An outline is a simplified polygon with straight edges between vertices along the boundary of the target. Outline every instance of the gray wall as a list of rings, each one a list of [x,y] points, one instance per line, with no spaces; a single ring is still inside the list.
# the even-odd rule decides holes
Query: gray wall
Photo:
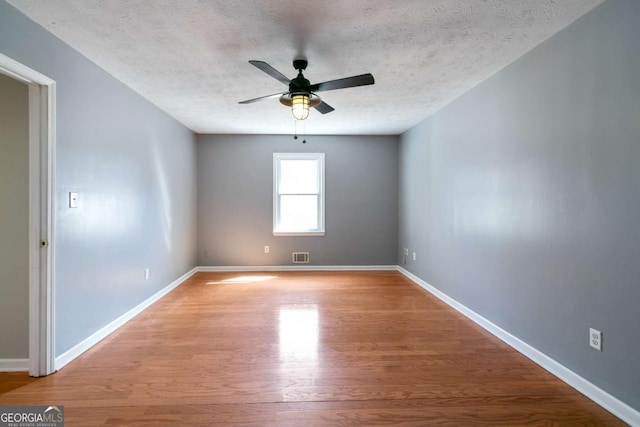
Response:
[[[196,233],[195,204],[195,135],[127,87],[4,2],[0,0],[0,52],[57,81],[56,242],[56,356],[64,352],[141,302],[195,266]],[[67,200],[69,190],[80,192],[80,208],[69,210]],[[150,269],[150,280],[143,280],[146,266]]]
[[[408,261],[407,268],[416,275],[640,411],[640,184],[640,25],[640,2],[633,0],[610,0],[507,68],[401,136],[399,247],[417,251],[417,261]],[[589,326],[604,332],[604,352],[599,352],[588,347]]]
[[[198,265],[290,265],[292,251],[310,251],[310,263],[317,265],[385,265],[396,264],[397,231],[398,139],[392,136],[376,137],[354,136],[308,136],[306,144],[294,141],[291,136],[262,136],[200,135],[198,141]],[[309,237],[272,236],[273,187],[273,152],[325,152],[325,184],[326,198],[325,235]],[[264,245],[270,245],[270,254],[264,254]],[[204,258],[205,249],[210,254]]]
[[[25,359],[29,357],[29,331],[28,244],[29,174],[28,170],[29,154],[28,89],[27,85],[0,74],[0,359]]]

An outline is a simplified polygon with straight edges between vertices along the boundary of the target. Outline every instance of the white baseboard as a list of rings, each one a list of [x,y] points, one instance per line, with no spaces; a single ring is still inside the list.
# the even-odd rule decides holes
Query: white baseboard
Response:
[[[161,290],[119,317],[59,356],[55,358],[55,370],[59,370],[86,351],[119,328],[175,288],[180,285],[198,271],[197,266],[191,270],[175,280]]]
[[[24,359],[0,359],[0,372],[23,372],[21,371],[29,372],[29,359],[28,358]]]
[[[402,267],[397,266],[397,270],[405,276],[429,292],[515,349],[598,404],[632,426],[640,426],[640,412],[593,384],[540,351],[506,331],[429,284]]]
[[[329,265],[285,265],[283,266],[201,266],[197,267],[197,272],[244,272],[267,271],[397,271],[397,265],[353,265],[349,266]]]

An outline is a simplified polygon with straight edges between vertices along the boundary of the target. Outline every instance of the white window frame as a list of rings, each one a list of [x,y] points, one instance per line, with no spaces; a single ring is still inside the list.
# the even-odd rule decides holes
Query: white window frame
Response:
[[[325,193],[324,189],[325,153],[273,153],[273,236],[323,236],[325,233]],[[280,212],[280,198],[278,192],[280,176],[280,160],[314,160],[318,162],[318,183],[319,187],[318,192],[318,228],[314,230],[304,231],[289,231],[278,229]]]

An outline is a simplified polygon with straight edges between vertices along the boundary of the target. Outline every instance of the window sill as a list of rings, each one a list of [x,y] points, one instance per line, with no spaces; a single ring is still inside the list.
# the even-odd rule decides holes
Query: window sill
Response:
[[[274,231],[273,234],[275,236],[322,236],[326,235],[324,231],[318,231],[306,232],[302,231],[296,232],[292,232]]]

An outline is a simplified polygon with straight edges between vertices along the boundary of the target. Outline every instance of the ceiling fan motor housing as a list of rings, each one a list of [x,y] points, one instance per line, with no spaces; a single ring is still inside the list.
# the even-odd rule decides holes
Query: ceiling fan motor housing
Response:
[[[303,76],[302,71],[306,69],[308,62],[306,59],[295,59],[293,62],[293,66],[298,72],[298,76],[290,81],[289,87],[289,91],[293,94],[297,93],[300,94],[308,94],[311,92],[307,89],[310,85],[310,81]]]
[[[307,89],[310,85],[310,81],[303,77],[301,71],[296,78],[292,79],[289,85],[289,92],[304,92],[308,93],[311,92]]]

